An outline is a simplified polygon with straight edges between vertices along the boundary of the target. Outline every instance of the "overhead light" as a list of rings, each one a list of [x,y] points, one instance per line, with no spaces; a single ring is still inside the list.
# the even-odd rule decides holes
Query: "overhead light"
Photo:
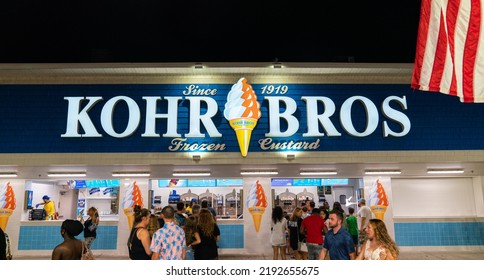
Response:
[[[138,172],[135,171],[131,172],[113,172],[112,175],[114,177],[148,177],[151,175],[150,172]]]
[[[294,160],[296,157],[296,155],[294,154],[287,154],[286,156],[287,160]]]
[[[282,68],[282,64],[279,62],[274,62],[272,65],[273,68],[276,69],[281,69]]]
[[[367,175],[397,175],[402,173],[401,170],[366,170],[365,173]]]
[[[16,172],[0,172],[0,178],[14,178],[18,176]]]
[[[429,174],[460,174],[464,173],[464,170],[462,169],[428,169],[427,172]]]
[[[196,63],[194,67],[196,69],[203,69],[204,67],[202,63]]]
[[[278,173],[278,171],[276,170],[243,170],[239,173],[242,175],[277,175]]]
[[[48,177],[60,177],[64,178],[75,177],[86,177],[86,172],[49,172],[48,175]]]
[[[328,175],[336,175],[338,174],[336,170],[301,170],[299,174],[302,175],[307,176],[311,176]]]
[[[193,171],[174,171],[172,175],[175,177],[194,177],[201,176],[199,177],[205,176],[209,176],[211,175],[211,171],[209,170],[198,170]]]

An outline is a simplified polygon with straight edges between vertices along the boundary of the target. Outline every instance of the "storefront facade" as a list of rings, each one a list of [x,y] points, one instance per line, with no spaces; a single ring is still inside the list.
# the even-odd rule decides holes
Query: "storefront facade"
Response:
[[[75,218],[82,207],[93,205],[102,210],[99,237],[93,245],[97,252],[116,255],[127,255],[126,242],[130,227],[125,212],[134,203],[126,200],[135,185],[140,191],[144,207],[156,209],[155,198],[159,197],[159,207],[173,202],[177,194],[182,201],[203,197],[220,209],[221,253],[270,254],[270,217],[273,204],[286,205],[291,210],[290,196],[298,202],[309,197],[318,204],[324,200],[346,202],[349,206],[361,197],[367,198],[375,213],[379,212],[402,249],[481,250],[484,245],[484,143],[484,106],[480,104],[462,104],[455,98],[435,93],[414,92],[408,85],[411,73],[411,65],[292,65],[279,69],[257,65],[214,65],[200,69],[184,65],[45,65],[5,66],[0,69],[0,92],[2,116],[0,136],[0,175],[17,175],[13,178],[1,178],[1,187],[9,185],[15,194],[16,206],[8,220],[7,229],[17,255],[48,255],[60,240],[60,221],[29,221],[27,207],[28,191],[32,191],[33,206],[47,193],[65,213],[64,218]],[[185,181],[184,185],[168,187],[171,178]],[[265,199],[253,200],[251,195],[256,190],[264,194]],[[376,199],[374,193],[382,188],[387,199]],[[117,178],[120,173],[135,173],[144,177],[124,175]],[[449,171],[462,172],[455,174],[431,173]]]

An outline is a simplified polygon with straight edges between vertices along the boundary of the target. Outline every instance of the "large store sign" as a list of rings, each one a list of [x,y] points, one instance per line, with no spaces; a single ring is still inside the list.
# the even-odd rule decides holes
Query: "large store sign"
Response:
[[[126,96],[115,96],[106,101],[102,96],[85,96],[63,97],[68,103],[66,130],[60,137],[99,137],[108,136],[118,138],[127,138],[138,132],[140,137],[157,137],[172,138],[169,151],[184,151],[201,150],[214,151],[226,149],[226,143],[215,140],[219,143],[198,143],[196,138],[222,138],[223,134],[218,130],[214,120],[219,112],[219,105],[213,96],[219,94],[217,89],[208,88],[203,90],[194,84],[186,86],[179,96],[170,97],[156,96],[142,96],[143,104],[138,104],[133,98]],[[265,86],[261,94],[268,105],[268,129],[264,134],[265,138],[258,140],[260,150],[317,150],[320,146],[320,137],[339,137],[343,133],[336,128],[331,117],[335,118],[336,106],[333,100],[325,96],[299,96],[306,110],[306,123],[305,132],[298,136],[301,126],[296,114],[298,106],[294,97],[286,96],[290,90],[286,84],[272,90],[272,86]],[[363,96],[352,96],[345,100],[339,109],[339,123],[347,135],[355,137],[366,137],[376,132],[381,120],[383,137],[403,137],[410,131],[411,123],[403,111],[407,110],[406,96],[389,96],[383,100],[380,111],[372,100]],[[242,78],[228,91],[224,112],[224,117],[235,131],[242,156],[247,156],[251,135],[262,115],[257,95],[246,79]],[[179,106],[182,101],[188,101],[189,121],[188,131],[182,134],[178,126],[179,120]],[[119,106],[127,107],[127,122],[119,132],[113,127],[114,111]],[[353,106],[361,106],[366,112],[366,124],[360,131],[355,128],[352,110]],[[95,106],[103,107],[98,118],[102,127],[96,128],[88,112]],[[319,138],[311,142],[294,140],[275,142],[273,138],[286,138],[295,136],[301,139],[310,138]],[[166,120],[166,126],[161,128],[162,134],[157,132],[157,122],[162,119]],[[401,126],[398,131],[392,130],[387,122],[393,122]],[[157,113],[164,102],[167,109],[165,113]],[[143,117],[145,125],[143,130],[139,128]],[[142,116],[140,106],[144,107],[145,116]],[[282,121],[288,125],[282,130]],[[203,105],[207,106],[205,112],[201,109]],[[390,106],[393,102],[399,109]],[[202,134],[202,125],[206,132]],[[322,113],[317,109],[322,106]]]
[[[0,86],[0,107],[3,113],[0,130],[0,152],[240,152],[244,157],[250,152],[277,151],[409,150],[460,149],[483,149],[483,144],[473,138],[484,132],[482,122],[468,122],[467,119],[479,119],[482,109],[479,104],[458,104],[448,96],[421,95],[411,91],[407,85],[320,85],[298,84],[263,84],[251,85],[247,79],[242,78],[234,84],[110,85],[64,85]],[[448,134],[457,129],[461,135]]]

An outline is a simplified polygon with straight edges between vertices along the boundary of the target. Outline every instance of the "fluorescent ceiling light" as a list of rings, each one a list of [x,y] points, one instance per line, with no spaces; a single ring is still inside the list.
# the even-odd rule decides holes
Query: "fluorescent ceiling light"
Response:
[[[402,173],[401,170],[366,170],[365,173],[367,175],[397,175]]]
[[[0,172],[0,178],[14,178],[18,176],[16,172]]]
[[[301,170],[300,173],[300,175],[310,176],[327,175],[336,175],[338,174],[336,170]]]
[[[460,174],[464,173],[464,170],[462,169],[428,169],[427,172],[429,174]]]
[[[174,171],[172,175],[175,177],[184,177],[201,176],[209,176],[211,175],[211,171],[209,170],[201,170],[197,171]]]
[[[278,173],[278,171],[276,170],[243,170],[239,173],[242,175],[277,175]]]
[[[86,172],[49,172],[48,175],[48,177],[86,177]]]
[[[273,68],[276,69],[281,69],[282,67],[282,63],[278,62],[274,62],[272,65]]]
[[[148,177],[151,175],[150,172],[138,172],[135,171],[131,172],[113,172],[112,175],[114,177]]]

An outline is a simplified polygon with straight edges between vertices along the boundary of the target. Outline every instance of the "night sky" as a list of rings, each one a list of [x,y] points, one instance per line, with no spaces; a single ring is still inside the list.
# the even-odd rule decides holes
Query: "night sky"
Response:
[[[200,1],[166,0],[98,1],[48,0],[11,0],[0,3],[0,63],[111,62],[269,62],[277,59],[282,62],[364,62],[387,63],[412,63],[414,58],[420,7],[420,1],[411,0],[395,1],[351,1],[347,0],[329,1],[324,0],[314,1]]]

